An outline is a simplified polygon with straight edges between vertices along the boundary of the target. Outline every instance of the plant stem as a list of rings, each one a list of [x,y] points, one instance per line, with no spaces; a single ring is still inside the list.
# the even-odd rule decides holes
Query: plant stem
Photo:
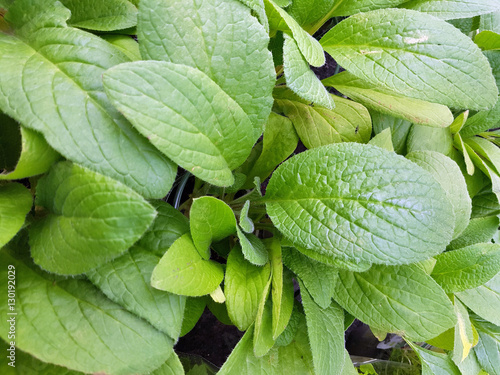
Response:
[[[177,209],[179,208],[181,198],[186,185],[188,180],[191,175],[189,172],[185,172],[185,173],[182,178],[179,186],[176,192],[176,194],[174,200],[174,208]]]

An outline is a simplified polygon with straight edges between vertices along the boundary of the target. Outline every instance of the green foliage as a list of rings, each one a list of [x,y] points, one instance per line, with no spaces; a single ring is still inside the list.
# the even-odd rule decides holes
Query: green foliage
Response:
[[[381,373],[377,364],[355,368],[344,346],[344,331],[356,317],[380,336],[390,332],[403,336],[419,359],[423,375],[478,375],[481,371],[496,375],[500,366],[500,250],[499,246],[500,182],[500,109],[498,89],[500,82],[500,4],[493,0],[209,0],[203,1],[135,0],[0,0],[0,288],[0,314],[16,313],[16,333],[5,318],[0,321],[2,348],[15,340],[17,368],[0,361],[10,373],[73,374],[85,373],[174,375],[212,373],[206,366],[186,364],[176,356],[174,344],[196,325],[206,306],[223,324],[233,324],[245,334],[218,373],[222,374],[279,375]],[[438,347],[440,352],[424,349],[422,341]],[[328,61],[326,77],[316,72]]]

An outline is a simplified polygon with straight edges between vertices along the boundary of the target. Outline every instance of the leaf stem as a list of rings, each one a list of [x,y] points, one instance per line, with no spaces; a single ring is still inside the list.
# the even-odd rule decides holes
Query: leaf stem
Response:
[[[174,198],[174,208],[177,209],[179,208],[181,198],[186,185],[188,180],[191,175],[189,172],[185,172],[185,173],[182,178],[179,186],[176,192],[176,194]]]

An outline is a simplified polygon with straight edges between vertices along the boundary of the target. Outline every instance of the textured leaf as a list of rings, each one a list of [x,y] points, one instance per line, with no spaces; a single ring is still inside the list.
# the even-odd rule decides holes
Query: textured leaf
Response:
[[[183,375],[185,374],[184,369],[180,360],[176,353],[174,352],[168,359],[164,364],[151,373],[151,375]]]
[[[500,310],[500,273],[497,273],[497,275],[483,285],[476,288],[456,293],[457,297],[470,309],[483,318],[497,325],[500,325],[500,317],[498,313]]]
[[[454,331],[454,343],[453,352],[451,356],[452,360],[456,364],[462,363],[470,353],[473,346],[475,345],[474,340],[474,335],[473,330],[467,309],[457,298],[454,298],[454,305],[457,318],[457,324]]]
[[[86,274],[91,282],[101,289],[108,298],[124,307],[129,311],[144,319],[157,329],[167,334],[176,342],[180,334],[185,303],[185,297],[175,295],[152,288],[150,284],[151,275],[160,258],[152,253],[137,246],[134,246],[122,256]]]
[[[5,17],[9,24],[15,27],[17,33],[21,35],[27,35],[38,29],[46,27],[67,27],[66,21],[70,18],[71,14],[70,10],[65,7],[62,3],[51,0],[17,0],[8,7],[8,11]]]
[[[479,218],[487,216],[495,216],[500,214],[500,206],[497,197],[488,189],[483,191],[476,195],[473,199],[473,205],[472,218]]]
[[[126,311],[106,298],[91,284],[83,280],[73,279],[54,281],[48,274],[35,271],[3,250],[0,255],[2,264],[12,264],[16,270],[16,346],[45,362],[51,363],[87,373],[127,374],[136,373],[148,373],[164,363],[172,353],[172,340],[141,319]],[[0,280],[3,289],[7,290],[7,267],[2,267]],[[7,319],[2,319],[0,325],[2,338],[7,339]],[[5,292],[0,308],[3,316],[7,316],[7,295]]]
[[[474,350],[481,365],[490,375],[500,375],[500,327],[478,318],[473,321],[478,331],[480,340]]]
[[[163,256],[166,250],[181,236],[189,231],[189,225],[188,220],[182,213],[175,209],[167,203],[159,200],[149,202],[154,207],[158,214],[153,223],[139,240],[138,245],[152,252],[159,257]]]
[[[496,11],[488,14],[485,14],[480,17],[480,21],[479,30],[481,31],[488,30],[500,33],[500,11]]]
[[[474,115],[469,118],[459,134],[464,138],[467,138],[473,136],[496,126],[500,121],[500,101],[497,102],[494,108],[488,111],[481,111]]]
[[[406,159],[377,147],[352,143],[343,143],[310,150],[295,156],[284,163],[274,172],[267,188],[265,199],[268,213],[275,226],[288,238],[299,245],[329,258],[338,258],[356,263],[363,262],[394,264],[403,264],[426,259],[441,252],[450,241],[454,223],[452,210],[443,190],[430,174]]]
[[[434,337],[448,329],[455,326],[456,320],[453,305],[439,285],[419,267],[414,265],[400,266],[385,266],[375,265],[364,273],[357,273],[341,270],[339,272],[339,280],[336,284],[334,298],[345,310],[365,323],[378,329],[396,333],[416,341],[423,341]]]
[[[318,67],[325,64],[325,58],[323,49],[317,40],[315,39],[302,28],[293,17],[292,17],[272,0],[264,0],[266,12],[269,20],[270,28],[273,29],[282,31],[286,33],[291,33],[300,51],[308,63],[313,66]]]
[[[369,142],[369,144],[373,145],[392,152],[394,151],[394,147],[392,143],[392,137],[390,128],[386,128],[381,132],[374,136]]]
[[[439,183],[445,192],[447,197],[452,204],[455,218],[455,226],[453,238],[457,238],[468,226],[472,208],[472,203],[467,190],[466,182],[459,167],[453,160],[438,152],[430,151],[416,151],[408,154],[407,158],[429,172]]]
[[[345,362],[344,353],[344,312],[334,301],[325,310],[316,304],[303,285],[301,283],[301,295],[306,317],[309,338],[315,371],[316,374],[341,374]]]
[[[226,298],[227,311],[231,320],[241,332],[247,330],[254,321],[257,313],[258,306],[266,284],[270,278],[270,268],[269,263],[262,267],[256,266],[245,260],[239,246],[235,246],[228,255],[224,287],[224,291]]]
[[[346,71],[327,78],[322,81],[324,85],[334,87],[343,94],[360,103],[370,109],[415,123],[429,126],[440,127],[445,127],[451,124],[453,120],[453,116],[450,110],[445,106],[417,99],[413,99],[390,91],[381,89],[379,85],[368,83]]]
[[[474,137],[465,140],[465,143],[469,146],[478,154],[484,159],[490,162],[494,168],[493,168],[498,175],[500,172],[500,148],[492,143],[482,138],[478,137]]]
[[[487,30],[481,32],[474,37],[474,42],[483,50],[500,50],[500,34],[492,31]],[[500,9],[500,4],[499,7]]]
[[[268,353],[273,346],[275,341],[273,338],[272,325],[273,319],[272,302],[268,297],[272,280],[270,277],[266,284],[263,293],[260,297],[260,299],[255,321],[253,347],[253,352],[256,357],[261,357]]]
[[[217,186],[230,186],[235,181],[230,171],[242,164],[249,154],[254,141],[251,137],[252,125],[248,117],[240,106],[223,91],[217,84],[201,71],[190,67],[166,62],[140,61],[120,65],[109,70],[104,75],[103,81],[108,94],[115,105],[134,125],[146,137],[162,152],[178,164],[196,176]]]
[[[323,24],[330,18],[328,14],[334,4],[339,1],[334,0],[294,0],[291,5],[287,8],[287,12],[307,31],[311,33],[311,34],[315,32],[317,28]]]
[[[193,201],[190,212],[190,229],[193,241],[200,255],[207,261],[210,257],[210,244],[214,241],[219,241],[232,234],[236,231],[236,220],[233,212],[229,206],[221,200],[208,196],[204,196]]]
[[[208,296],[202,297],[186,297],[186,304],[184,312],[184,316],[182,324],[181,337],[184,336],[191,331],[199,320],[203,313],[207,304]]]
[[[369,140],[371,133],[371,122],[367,109],[361,105],[357,103],[337,96],[335,100],[336,105],[335,109],[331,110],[316,106],[312,106],[298,101],[286,100],[277,100],[277,104],[281,107],[285,115],[290,118],[301,140],[307,148],[313,148],[332,143],[349,142],[359,142],[364,143]]]
[[[412,125],[410,122],[387,115],[378,112],[370,111],[374,133],[378,134],[385,129],[390,128],[391,130],[391,134],[394,151],[399,154],[406,154],[406,142],[408,134]]]
[[[449,155],[453,148],[453,139],[449,128],[434,128],[426,126],[414,125],[411,128],[407,138],[407,152],[409,153],[417,151],[431,151],[438,152],[444,155]]]
[[[268,259],[268,253],[264,245],[260,239],[253,234],[245,234],[238,225],[236,228],[237,233],[242,249],[243,254],[246,260],[257,266],[261,266],[267,263]]]
[[[283,58],[284,73],[288,87],[303,99],[332,110],[335,106],[333,98],[328,92],[312,70],[300,51],[296,41],[285,33],[284,37]]]
[[[250,208],[250,200],[247,200],[244,205],[241,211],[239,221],[240,228],[246,232],[246,233],[250,233],[254,232],[255,229],[253,221],[248,217],[248,213]]]
[[[177,239],[161,259],[157,266],[154,269],[151,278],[151,285],[155,288],[177,294],[189,296],[202,296],[211,293],[219,286],[223,279],[224,275],[223,268],[219,263],[209,260],[204,260],[198,252],[191,238],[190,234],[185,234]]]
[[[461,373],[457,366],[454,364],[450,357],[445,354],[434,352],[423,348],[417,345],[407,341],[411,348],[416,352],[420,359],[422,364],[422,375],[461,375]]]
[[[493,237],[497,232],[500,225],[500,221],[498,217],[494,216],[487,216],[485,217],[475,218],[471,219],[468,226],[462,234],[448,245],[447,249],[453,250],[480,243],[485,243],[490,242]]]
[[[124,183],[149,198],[159,198],[166,195],[175,178],[175,166],[140,135],[132,127],[111,105],[103,92],[101,77],[105,69],[128,60],[117,49],[98,37],[77,29],[52,27],[39,29],[23,39],[0,33],[0,68],[3,73],[0,78],[0,109],[27,127],[42,133],[49,145],[68,159]]]
[[[139,239],[153,221],[156,215],[155,211],[141,196],[119,182],[68,162],[62,162],[53,166],[49,173],[40,180],[37,186],[36,205],[44,207],[48,214],[30,226],[30,241],[32,257],[39,266],[51,272],[68,275],[84,273],[122,254]]]
[[[104,2],[97,2],[94,0],[63,0],[61,1],[71,12],[71,17],[68,22],[71,26],[87,29],[101,31],[110,31],[129,28],[137,25],[137,9],[131,2],[124,0],[108,0]]]
[[[99,36],[102,38],[125,54],[131,61],[136,61],[141,60],[141,57],[139,49],[139,45],[131,36],[127,35],[121,35],[108,34]]]
[[[265,8],[263,0],[238,0],[241,2],[251,9],[257,16],[257,17],[262,25],[263,25],[267,32],[269,32],[269,25],[267,17],[265,12]]]
[[[29,190],[22,185],[17,183],[11,183],[0,187],[0,248],[9,242],[21,228],[24,224],[26,215],[29,213],[33,204],[33,198]]]
[[[411,0],[403,4],[404,8],[420,11],[445,20],[452,19],[468,18],[493,12],[500,9],[500,4],[495,0]]]
[[[479,110],[492,108],[497,99],[498,91],[487,60],[476,45],[466,36],[446,22],[422,13],[403,9],[386,9],[378,11],[354,15],[336,25],[321,39],[322,46],[341,66],[356,76],[370,83],[406,96],[452,107]]]
[[[218,373],[218,375],[280,375],[284,374],[291,375],[314,375],[311,352],[304,325],[299,330],[292,343],[286,346],[277,346],[271,349],[268,354],[260,358],[254,357],[252,344],[253,336],[253,330],[248,330],[235,348]]]
[[[142,55],[144,59],[162,60],[197,68],[208,76],[226,93],[238,103],[251,120],[253,131],[247,135],[253,144],[262,134],[263,126],[269,115],[273,101],[271,94],[275,81],[275,72],[271,54],[267,49],[269,38],[265,30],[251,14],[249,8],[235,0],[213,0],[198,2],[193,0],[179,1],[157,0],[141,0],[138,22],[138,36]]]
[[[314,300],[322,309],[326,309],[331,303],[331,299],[333,295],[335,284],[337,280],[337,270],[326,264],[318,262],[304,255],[300,252],[293,248],[285,248],[283,251],[283,258],[284,264],[294,272],[301,280]]]
[[[408,0],[346,0],[345,0],[337,0],[335,4],[330,13],[335,16],[347,16],[359,13],[382,8],[391,8],[403,3]]]

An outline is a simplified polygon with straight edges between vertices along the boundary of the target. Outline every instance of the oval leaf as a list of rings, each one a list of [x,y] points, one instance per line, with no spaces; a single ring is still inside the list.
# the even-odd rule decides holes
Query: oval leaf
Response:
[[[29,190],[19,183],[10,183],[0,187],[0,248],[6,244],[14,237],[24,224],[26,216],[31,209],[33,202],[33,198]]]

